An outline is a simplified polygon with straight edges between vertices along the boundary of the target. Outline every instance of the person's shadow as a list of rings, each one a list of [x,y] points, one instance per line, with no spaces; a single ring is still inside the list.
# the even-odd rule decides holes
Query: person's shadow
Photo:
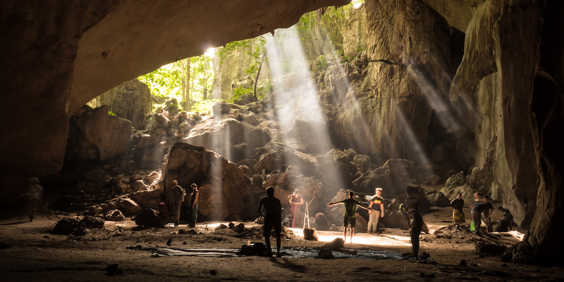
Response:
[[[294,271],[294,272],[305,273],[306,271],[306,267],[302,265],[298,265],[291,262],[287,259],[275,258],[271,258],[270,260],[275,266],[288,269]]]

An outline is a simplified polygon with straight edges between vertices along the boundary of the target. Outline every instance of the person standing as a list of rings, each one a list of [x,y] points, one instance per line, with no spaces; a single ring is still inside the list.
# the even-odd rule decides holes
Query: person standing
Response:
[[[274,196],[274,188],[269,186],[266,190],[267,196],[260,199],[257,211],[260,215],[264,217],[264,226],[263,235],[265,238],[265,242],[267,249],[266,255],[272,257],[272,251],[270,241],[271,232],[274,227],[276,239],[277,251],[276,257],[280,258],[281,256],[280,249],[281,251],[281,204],[279,199]],[[263,206],[265,211],[263,213]]]
[[[458,192],[457,197],[457,198],[451,201],[450,205],[452,206],[453,210],[453,223],[456,224],[464,224],[465,222],[465,216],[463,210],[464,205],[464,201],[462,198],[462,194]]]
[[[495,231],[498,232],[507,232],[512,229],[513,219],[513,217],[509,209],[506,209],[501,206],[500,206],[496,209],[501,212],[503,217],[500,221]]]
[[[190,201],[189,205],[190,215],[190,222],[189,227],[195,227],[196,221],[197,223],[198,205],[198,198],[199,194],[198,187],[195,183],[192,183],[191,187],[192,191],[190,195]]]
[[[471,213],[475,228],[475,230],[476,234],[480,235],[481,233],[481,221],[482,223],[481,215],[486,206],[483,200],[482,195],[479,191],[474,194],[474,201],[472,206],[471,207]]]
[[[408,185],[406,188],[407,199],[406,197],[404,204],[410,224],[410,234],[412,246],[412,252],[410,253],[403,254],[404,257],[413,257],[417,258],[419,249],[419,236],[422,229],[423,223],[421,213],[423,210],[423,206],[418,196],[420,187],[416,185]]]
[[[28,202],[27,202],[29,213],[29,221],[31,222],[33,221],[35,212],[36,212],[37,206],[42,200],[43,196],[43,187],[39,185],[39,180],[36,178],[29,178],[28,181],[27,193],[26,193],[21,196],[27,196],[28,198]]]
[[[291,209],[292,217],[292,228],[295,228],[298,218],[301,206],[302,204],[303,206],[304,201],[302,197],[299,193],[298,189],[295,189],[293,194],[289,196],[289,201]]]
[[[484,195],[483,200],[485,205],[481,215],[482,219],[486,225],[487,229],[487,232],[492,232],[493,230],[493,225],[492,225],[490,216],[493,212],[494,209],[491,203],[489,202],[488,201],[488,197]]]
[[[368,224],[368,229],[367,233],[379,233],[378,227],[379,219],[380,217],[384,217],[384,201],[381,196],[382,192],[382,188],[375,188],[375,196],[370,200],[369,211],[370,216]]]
[[[344,232],[344,240],[346,243],[348,225],[350,225],[350,242],[352,243],[354,233],[354,229],[356,224],[356,210],[358,206],[366,210],[370,210],[368,208],[364,207],[358,202],[354,198],[354,191],[349,191],[349,198],[335,203],[331,203],[333,202],[328,203],[328,207],[338,204],[344,204],[345,207],[344,218],[343,222],[345,227]]]
[[[172,212],[174,213],[175,219],[174,226],[178,226],[179,222],[181,207],[183,201],[184,203],[184,199],[186,195],[185,190],[179,185],[177,180],[173,180],[172,182],[173,186],[171,189],[171,193],[173,197],[172,202]]]

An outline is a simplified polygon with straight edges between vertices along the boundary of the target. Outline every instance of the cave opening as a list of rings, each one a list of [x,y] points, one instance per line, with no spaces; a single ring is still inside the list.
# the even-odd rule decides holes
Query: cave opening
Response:
[[[378,270],[384,279],[562,279],[562,223],[560,217],[563,202],[559,140],[564,62],[560,34],[564,5],[558,1],[438,0],[371,0],[275,1],[251,5],[242,1],[194,4],[149,0],[138,3],[127,0],[110,4],[52,2],[41,8],[10,1],[1,4],[2,38],[14,58],[6,58],[5,82],[7,97],[0,129],[4,134],[0,221],[2,273],[17,280],[37,279],[48,273],[59,279],[78,280],[84,272],[97,281],[114,274],[138,278],[243,279],[277,278],[283,280],[302,278],[322,280],[360,278]],[[268,187],[274,188],[274,196],[281,201],[282,246],[287,250],[280,259],[238,255],[231,257],[205,255],[214,250],[230,253],[259,247],[267,220],[256,210]],[[345,205],[327,205],[347,199],[350,191],[361,206],[374,208],[355,210],[354,238],[335,248],[343,236]],[[422,232],[412,236],[406,187],[416,187],[422,215]],[[394,253],[394,260],[367,258],[359,253],[376,250]],[[452,201],[459,197],[465,202],[461,209],[467,219],[457,224]],[[401,254],[412,250],[413,237],[421,244],[420,257],[401,259]],[[493,205],[481,220],[472,217],[475,205]],[[318,258],[288,255],[299,249],[318,252]],[[165,255],[178,249],[199,254],[194,256]],[[15,113],[29,115],[20,122],[11,122]],[[334,259],[339,254],[359,259]],[[152,255],[135,250],[152,250]]]

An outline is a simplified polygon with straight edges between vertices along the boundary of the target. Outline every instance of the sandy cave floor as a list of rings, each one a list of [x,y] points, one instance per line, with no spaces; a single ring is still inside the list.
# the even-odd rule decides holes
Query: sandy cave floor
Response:
[[[214,232],[214,227],[220,223],[199,223],[195,229],[199,234],[178,234],[178,230],[187,229],[185,223],[177,227],[160,229],[154,228],[138,230],[133,221],[115,222],[106,222],[104,231],[96,231],[81,237],[54,235],[49,233],[59,219],[65,217],[66,213],[53,213],[48,215],[41,215],[32,222],[0,224],[0,242],[12,246],[6,249],[0,249],[0,276],[2,281],[97,281],[110,279],[123,281],[140,280],[148,281],[157,280],[299,280],[332,281],[375,280],[391,281],[402,280],[425,280],[434,274],[434,280],[471,280],[504,281],[532,280],[547,281],[564,277],[564,267],[536,266],[502,262],[499,257],[481,257],[474,252],[476,239],[508,245],[518,242],[522,238],[524,230],[501,234],[492,233],[481,238],[472,234],[460,234],[449,239],[437,238],[432,235],[421,235],[421,251],[430,253],[432,261],[338,259],[242,257],[228,257],[222,258],[186,256],[152,257],[150,252],[125,249],[131,246],[153,247],[158,246],[163,247],[172,235],[172,248],[239,248],[248,242],[263,242],[257,234],[240,237],[228,232]],[[409,251],[411,247],[407,231],[387,227],[381,235],[357,233],[352,244],[346,243],[347,248],[368,248],[402,253]],[[282,247],[319,247],[338,236],[342,236],[342,232],[319,231],[320,241],[306,241],[301,237],[301,230],[293,229],[298,236],[282,241]],[[435,208],[432,212],[425,215],[424,219],[431,232],[450,223],[451,208]],[[121,275],[107,276],[105,269],[109,264],[118,264],[123,271]],[[462,260],[467,260],[467,266],[458,266]],[[253,223],[245,223],[248,228]]]

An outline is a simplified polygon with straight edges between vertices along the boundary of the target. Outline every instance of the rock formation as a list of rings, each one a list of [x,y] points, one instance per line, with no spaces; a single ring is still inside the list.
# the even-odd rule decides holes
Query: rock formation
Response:
[[[254,37],[272,31],[276,28],[292,26],[302,14],[325,6],[347,4],[347,0],[314,0],[276,1],[253,3],[242,1],[206,1],[198,4],[183,2],[173,3],[161,0],[148,1],[143,4],[133,0],[73,2],[57,1],[41,4],[17,1],[2,1],[0,8],[3,12],[0,18],[1,33],[0,40],[4,54],[11,54],[3,60],[3,74],[0,78],[6,94],[2,104],[0,130],[4,140],[0,153],[5,164],[2,168],[5,187],[23,186],[27,177],[58,173],[62,167],[68,128],[68,118],[87,102],[118,85],[173,61],[202,53],[209,47],[220,46],[231,41]],[[9,121],[15,116],[23,117],[17,125]],[[173,29],[167,22],[174,23]],[[203,29],[201,23],[207,23]]]

